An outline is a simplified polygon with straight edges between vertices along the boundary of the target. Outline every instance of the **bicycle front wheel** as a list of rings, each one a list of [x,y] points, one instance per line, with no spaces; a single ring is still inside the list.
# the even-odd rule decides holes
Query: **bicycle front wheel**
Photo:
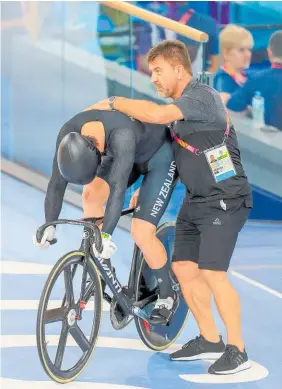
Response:
[[[87,275],[86,279],[85,290],[82,301],[80,301],[80,296],[82,284],[82,280],[84,253],[79,251],[75,251],[67,254],[60,259],[53,268],[45,284],[39,304],[37,319],[37,326],[36,331],[38,351],[41,363],[45,371],[50,378],[59,383],[67,383],[75,379],[85,368],[95,348],[98,337],[101,322],[103,297],[100,278],[96,267],[91,257],[87,262],[86,267]],[[79,306],[83,306],[81,317],[78,316]]]
[[[172,277],[172,282],[175,288],[178,300],[178,306],[168,326],[162,325],[150,325],[139,317],[135,317],[135,324],[140,338],[146,346],[155,351],[161,351],[166,349],[176,341],[185,325],[189,312],[188,308],[180,289],[179,285],[174,277]],[[140,267],[138,273],[136,283],[136,295],[138,300],[142,300],[157,293],[158,287],[157,280],[151,268],[147,264],[141,252],[138,264]],[[167,253],[168,262],[171,262],[175,235],[175,223],[167,222],[160,226],[156,231],[156,235],[164,246]],[[154,302],[147,305],[144,309],[149,316],[154,307]]]

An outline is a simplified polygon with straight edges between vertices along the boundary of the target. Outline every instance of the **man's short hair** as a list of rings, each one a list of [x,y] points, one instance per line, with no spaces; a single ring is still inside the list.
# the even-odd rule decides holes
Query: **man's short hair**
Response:
[[[271,35],[269,42],[269,47],[272,53],[273,57],[278,58],[282,60],[282,30],[279,30]]]
[[[157,57],[162,56],[166,60],[173,65],[182,65],[187,72],[192,76],[193,75],[190,57],[187,49],[184,43],[178,40],[166,40],[155,46],[148,52],[147,57],[149,63],[155,60]]]

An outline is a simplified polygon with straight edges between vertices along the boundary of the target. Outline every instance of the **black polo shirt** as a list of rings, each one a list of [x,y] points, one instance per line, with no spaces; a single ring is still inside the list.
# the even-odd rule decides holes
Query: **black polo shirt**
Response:
[[[184,90],[182,96],[173,102],[183,113],[184,119],[174,123],[173,128],[179,138],[198,149],[202,150],[206,150],[221,144],[224,138],[224,133],[226,129],[226,112],[219,94],[216,90],[198,81],[193,79]],[[228,150],[236,171],[236,175],[232,177],[219,182],[216,182],[204,154],[196,155],[184,148],[175,141],[173,143],[177,166],[181,180],[187,189],[188,197],[191,202],[203,202],[217,199],[234,198],[242,196],[246,196],[251,197],[251,189],[240,159],[240,152],[238,146],[237,137],[233,125],[231,125],[231,131],[226,143]]]

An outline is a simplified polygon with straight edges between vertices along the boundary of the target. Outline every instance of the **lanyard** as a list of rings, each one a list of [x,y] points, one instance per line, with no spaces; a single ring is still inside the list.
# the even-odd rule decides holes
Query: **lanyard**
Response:
[[[171,128],[170,126],[173,138],[178,144],[187,150],[191,152],[196,155],[199,155],[203,153],[203,152],[179,138],[173,129],[172,125]],[[223,143],[225,142],[225,141],[228,137],[230,133],[230,128],[231,120],[226,110],[226,120],[227,124],[226,125],[226,129],[224,134]]]
[[[193,9],[189,9],[186,13],[185,12],[181,18],[180,17],[179,23],[184,24],[186,24],[190,19],[195,12]]]
[[[186,25],[186,24],[190,19],[195,12],[193,9],[189,9],[188,11],[183,14],[179,21],[179,23]],[[174,38],[172,38],[171,34],[170,34],[166,28],[165,33],[166,40],[167,39],[175,39],[176,34],[174,32]]]
[[[240,86],[244,85],[247,80],[245,73],[241,72],[241,75],[242,79],[230,68],[225,65],[222,65],[221,68],[223,70]]]
[[[282,69],[282,63],[273,63],[271,66],[271,68],[278,69]]]

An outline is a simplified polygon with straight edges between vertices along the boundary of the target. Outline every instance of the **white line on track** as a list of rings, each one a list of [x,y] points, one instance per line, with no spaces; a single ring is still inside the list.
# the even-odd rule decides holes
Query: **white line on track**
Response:
[[[98,340],[97,347],[110,348],[120,349],[135,350],[153,352],[139,339],[126,338],[104,337],[100,336]],[[2,348],[11,347],[36,347],[36,335],[0,335],[0,344]],[[59,335],[47,335],[46,339],[48,343],[48,346],[58,346],[59,339]],[[170,353],[179,349],[182,346],[179,344],[174,344],[164,351],[166,353]],[[67,346],[74,346],[78,347],[77,343],[74,340],[70,335],[67,342]]]
[[[263,290],[273,295],[282,299],[282,293],[279,292],[273,289],[268,287],[261,283],[243,275],[240,273],[233,270],[231,270],[230,273],[234,276],[246,282]]]
[[[0,300],[0,310],[38,310],[39,300]],[[48,309],[52,309],[61,307],[62,300],[50,300],[48,303]],[[89,301],[87,305],[85,311],[89,311],[94,309],[94,303],[93,301]],[[109,305],[105,300],[103,303],[103,311],[109,311]]]
[[[54,265],[42,264],[35,263],[29,262],[25,262],[7,261],[3,260],[2,262],[1,260],[1,265],[0,270],[1,274],[18,274],[22,275],[29,274],[49,274],[52,269]]]
[[[231,270],[282,270],[282,265],[236,265],[231,267]]]
[[[43,381],[27,381],[14,379],[4,378],[0,378],[0,387],[3,389],[39,389],[37,388],[44,389],[48,389],[52,388],[56,389],[60,388],[59,384],[55,382],[47,380]],[[91,389],[95,388],[96,389],[147,389],[149,388],[126,385],[102,383],[98,382],[83,382],[75,381],[66,384],[68,389],[85,389],[83,388]]]
[[[40,264],[27,262],[2,261],[1,262],[0,273],[5,274],[49,274],[53,266],[53,265]],[[265,291],[282,299],[282,293],[279,292],[259,282],[247,277],[240,273],[234,270],[230,270],[230,274],[244,281]]]

